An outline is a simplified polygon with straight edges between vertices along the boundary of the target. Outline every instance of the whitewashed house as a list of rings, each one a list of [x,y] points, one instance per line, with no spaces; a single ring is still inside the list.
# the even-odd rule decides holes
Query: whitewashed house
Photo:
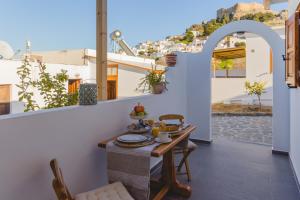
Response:
[[[71,93],[79,89],[79,83],[94,83],[96,80],[96,51],[89,49],[81,49],[79,50],[68,50],[44,52],[33,52],[31,56],[33,60],[36,59],[40,59],[47,67],[47,72],[53,75],[60,72],[62,70],[66,70],[69,77],[69,81],[66,85],[66,89]],[[143,91],[137,89],[142,78],[151,70],[155,63],[155,60],[112,53],[108,53],[108,75],[107,79],[108,91],[108,99],[122,98],[136,96],[143,94]],[[24,111],[23,103],[18,101],[18,95],[19,89],[16,85],[20,82],[16,69],[22,65],[22,60],[0,60],[0,92],[5,103],[2,106],[2,114],[17,113]],[[32,62],[32,80],[38,80],[38,62]],[[38,92],[35,92],[35,98],[39,105],[43,105],[43,101]],[[160,66],[157,66],[157,70],[164,68]]]

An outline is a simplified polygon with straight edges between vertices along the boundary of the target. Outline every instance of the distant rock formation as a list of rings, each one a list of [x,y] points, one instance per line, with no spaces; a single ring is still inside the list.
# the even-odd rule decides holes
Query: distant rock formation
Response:
[[[243,16],[250,13],[254,14],[257,13],[271,13],[276,14],[274,11],[265,9],[264,5],[259,3],[254,2],[252,3],[238,3],[233,6],[229,8],[222,8],[218,10],[217,11],[217,18],[222,18],[226,16],[229,17],[239,19]]]

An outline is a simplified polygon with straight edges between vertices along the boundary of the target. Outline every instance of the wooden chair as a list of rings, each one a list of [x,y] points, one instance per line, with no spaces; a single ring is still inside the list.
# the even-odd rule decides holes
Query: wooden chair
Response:
[[[188,181],[191,181],[191,175],[188,158],[191,152],[195,150],[197,147],[197,145],[191,141],[190,141],[188,137],[187,139],[178,144],[175,148],[174,151],[175,154],[182,154],[183,156],[177,167],[177,173],[181,173],[181,170],[184,163],[186,169],[186,173],[182,173],[185,174],[187,174]],[[172,120],[177,120],[179,121],[181,126],[184,124],[184,116],[175,114],[170,114],[166,115],[163,115],[159,117],[160,122],[161,121]]]
[[[115,200],[134,200],[130,195],[126,189],[121,182],[118,182],[104,186],[94,190],[76,195],[73,197],[69,191],[64,181],[61,170],[58,166],[58,163],[56,159],[52,159],[50,163],[50,166],[54,175],[54,178],[52,184],[58,200],[88,200],[92,199]]]

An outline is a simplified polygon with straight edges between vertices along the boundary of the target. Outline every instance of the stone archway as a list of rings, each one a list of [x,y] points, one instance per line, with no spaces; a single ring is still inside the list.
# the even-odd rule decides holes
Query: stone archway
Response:
[[[282,58],[284,54],[285,50],[284,40],[275,32],[269,27],[261,23],[248,20],[242,20],[227,24],[220,28],[211,35],[207,41],[202,52],[195,54],[188,55],[188,111],[189,121],[195,124],[199,127],[197,132],[194,137],[197,139],[207,141],[211,141],[211,68],[211,59],[214,49],[221,40],[228,35],[238,32],[248,32],[253,33],[263,38],[270,46],[273,52],[273,61],[274,65],[273,78],[273,125],[272,129],[273,135],[273,150],[287,152],[289,151],[289,93],[288,88],[285,83],[285,63]]]

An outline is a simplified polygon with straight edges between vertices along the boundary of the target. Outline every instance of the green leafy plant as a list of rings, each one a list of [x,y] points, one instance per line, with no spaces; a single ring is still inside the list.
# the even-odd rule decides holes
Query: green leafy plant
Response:
[[[242,20],[254,20],[260,22],[264,22],[273,20],[276,16],[275,14],[268,12],[269,13],[264,13],[258,12],[260,13],[251,14],[253,13],[247,14],[245,15],[240,18]]]
[[[29,59],[26,55],[25,57],[22,64],[18,69],[17,67],[17,73],[19,77],[20,81],[20,83],[16,85],[19,89],[18,95],[19,97],[19,101],[21,101],[25,103],[25,107],[24,112],[33,111],[39,109],[39,107],[34,99],[34,87],[35,83],[34,80],[33,82],[31,77],[32,73],[32,66],[29,61]]]
[[[181,43],[188,44],[192,43],[194,39],[194,35],[193,32],[192,32],[188,30],[187,30],[184,36],[180,41]]]
[[[148,91],[153,92],[153,87],[154,89],[155,85],[163,84],[166,86],[168,83],[165,78],[165,76],[166,70],[162,71],[160,71],[156,70],[156,66],[154,66],[148,73],[145,77],[141,79],[141,81],[138,86],[138,89],[142,88],[143,92],[144,92]],[[167,89],[166,87],[165,89]]]
[[[19,101],[25,101],[25,112],[29,111],[33,111],[40,108],[46,109],[55,108],[66,106],[75,105],[78,103],[78,92],[71,94],[68,93],[66,87],[65,87],[69,77],[66,70],[62,70],[58,73],[52,76],[51,74],[46,71],[46,65],[41,62],[38,63],[39,73],[39,79],[33,82],[30,77],[31,73],[30,68],[31,70],[31,65],[27,57],[24,61],[23,65],[19,68],[18,73],[21,81],[19,85],[16,85],[20,88],[19,97]],[[29,88],[33,89],[31,90],[37,89],[42,98],[44,102],[44,106],[42,107],[36,104],[36,100],[34,100],[34,95],[33,91],[29,92]]]
[[[221,70],[226,70],[226,78],[230,77],[229,76],[229,70],[232,70],[234,65],[234,63],[232,59],[222,59],[220,63],[219,63],[217,68]]]
[[[75,98],[77,98],[73,96],[77,94],[68,94],[65,85],[69,78],[66,70],[61,70],[61,72],[53,76],[50,75],[50,73],[46,72],[46,65],[41,62],[39,62],[39,67],[40,71],[39,75],[39,79],[36,83],[36,85],[40,93],[43,98],[45,105],[44,109],[47,109],[60,107],[72,105],[77,104],[77,101],[75,101]],[[78,97],[78,92],[77,95]]]
[[[258,98],[260,111],[262,110],[261,98],[262,94],[266,92],[265,88],[266,84],[266,82],[255,82],[252,84],[248,81],[246,81],[245,84],[245,88],[248,94],[248,95],[253,96],[251,95],[256,95],[257,97]]]

